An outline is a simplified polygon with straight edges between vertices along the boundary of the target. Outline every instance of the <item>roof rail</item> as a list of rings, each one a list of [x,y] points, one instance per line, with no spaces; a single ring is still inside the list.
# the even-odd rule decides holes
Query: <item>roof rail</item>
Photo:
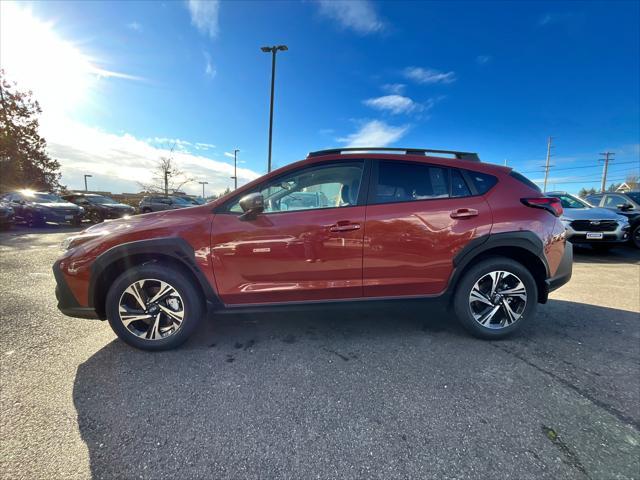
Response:
[[[307,157],[314,157],[328,155],[348,153],[375,152],[391,152],[395,154],[416,155],[427,155],[430,153],[454,155],[456,159],[475,161],[480,161],[479,157],[477,153],[446,150],[427,149],[405,148],[366,147],[348,147],[344,148],[341,148],[322,150],[310,152]]]

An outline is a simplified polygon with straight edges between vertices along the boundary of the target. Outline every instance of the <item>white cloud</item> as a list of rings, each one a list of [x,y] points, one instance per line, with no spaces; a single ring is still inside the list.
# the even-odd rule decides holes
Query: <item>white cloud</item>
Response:
[[[382,90],[390,94],[395,94],[399,95],[403,94],[406,87],[406,85],[405,84],[397,83],[394,83],[390,84],[385,84],[381,86]]]
[[[476,58],[476,63],[480,64],[478,65],[482,65],[486,64],[492,60],[492,57],[489,55],[478,55]]]
[[[132,22],[131,22],[126,25],[128,29],[129,29],[136,32],[142,32],[143,28],[141,24],[139,22],[135,21],[134,21]]]
[[[384,147],[395,142],[404,136],[409,129],[409,125],[399,126],[392,126],[378,120],[372,120],[362,125],[358,131],[347,136],[338,139],[339,142],[346,143],[346,147],[360,147],[371,146]]]
[[[367,99],[363,101],[364,104],[372,108],[379,110],[387,111],[393,114],[410,113],[421,109],[421,105],[413,101],[411,98],[399,95],[388,95],[380,97]]]
[[[215,149],[216,145],[207,143],[200,142],[196,142],[194,145],[194,146],[196,150],[206,150]]]
[[[385,24],[378,15],[372,3],[368,0],[317,0],[320,14],[332,20],[336,20],[343,28],[351,29],[360,34],[367,34],[379,32],[385,29]]]
[[[187,5],[191,15],[192,24],[202,33],[207,35],[211,38],[215,38],[217,36],[219,29],[218,18],[219,20],[219,8],[220,4],[218,0],[189,0]]]
[[[407,67],[403,72],[405,77],[422,84],[434,84],[441,83],[448,84],[454,82],[456,79],[454,71],[444,72],[433,69],[417,67]]]
[[[42,125],[42,132],[48,141],[48,150],[51,156],[61,162],[62,183],[71,188],[83,188],[83,174],[92,174],[92,188],[114,193],[127,192],[136,192],[140,190],[139,182],[150,183],[156,163],[161,156],[169,156],[171,145],[198,145],[181,139],[156,138],[143,140],[128,134],[114,134],[73,122],[58,122]],[[185,185],[183,189],[187,192],[195,195],[202,191],[196,181],[207,181],[210,191],[221,191],[231,185],[230,178],[233,174],[233,165],[220,160],[216,160],[176,148],[173,153],[176,164],[189,177],[195,178],[195,182]],[[258,173],[246,168],[238,168],[238,175],[241,185],[258,177]],[[161,147],[153,144],[165,144]]]
[[[205,75],[210,78],[212,79],[216,76],[217,72],[212,62],[210,54],[208,52],[204,52],[205,62]]]

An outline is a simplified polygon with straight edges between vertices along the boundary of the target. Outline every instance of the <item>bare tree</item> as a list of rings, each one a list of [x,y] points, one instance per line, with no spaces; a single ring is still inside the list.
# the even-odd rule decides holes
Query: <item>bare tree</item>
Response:
[[[166,196],[179,190],[185,185],[195,180],[193,178],[187,177],[185,173],[179,169],[171,156],[166,157],[161,157],[153,171],[153,177],[151,183],[145,183],[139,182],[139,184],[145,191],[157,193],[162,193]]]

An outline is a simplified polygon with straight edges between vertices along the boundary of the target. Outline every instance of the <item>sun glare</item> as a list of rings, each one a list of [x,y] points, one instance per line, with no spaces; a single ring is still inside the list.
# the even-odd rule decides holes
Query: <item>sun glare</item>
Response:
[[[65,113],[73,110],[90,100],[91,94],[96,88],[101,77],[127,77],[122,75],[99,68],[95,59],[84,53],[73,43],[60,37],[53,22],[45,22],[35,17],[29,8],[15,3],[2,1],[0,5],[0,65],[10,80],[17,82],[19,88],[32,90],[35,97],[40,103],[46,113]]]

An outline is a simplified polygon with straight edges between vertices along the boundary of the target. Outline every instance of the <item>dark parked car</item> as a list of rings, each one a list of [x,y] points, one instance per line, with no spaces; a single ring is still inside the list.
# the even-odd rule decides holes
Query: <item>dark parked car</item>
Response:
[[[14,219],[14,211],[10,204],[4,201],[0,201],[0,228],[4,229],[8,229],[13,225]]]
[[[184,197],[172,196],[166,196],[159,195],[155,196],[144,196],[139,205],[139,210],[141,214],[160,211],[177,209],[194,206],[194,204],[188,201]]]
[[[327,302],[418,299],[443,301],[473,335],[494,340],[512,333],[531,320],[538,303],[546,303],[549,292],[569,281],[572,270],[572,245],[566,241],[560,200],[544,196],[534,183],[509,168],[480,162],[475,154],[442,151],[358,148],[313,152],[306,159],[274,171],[207,205],[141,215],[96,225],[65,241],[66,252],[54,265],[59,310],[70,316],[107,319],[118,337],[137,348],[156,350],[176,347],[192,334],[208,308],[241,311]],[[321,191],[319,204],[309,209],[309,202],[290,199]],[[428,302],[424,314],[429,315]]]
[[[602,207],[613,211],[628,218],[630,224],[631,234],[631,240],[636,247],[640,249],[640,192],[636,191],[632,191],[627,193],[611,192],[589,195],[585,198],[591,205]]]
[[[560,198],[564,212],[560,220],[565,224],[567,240],[575,244],[588,244],[599,250],[606,250],[613,246],[629,242],[630,225],[627,217],[610,210],[593,206],[584,200],[563,191],[546,192],[547,196]]]
[[[15,213],[15,220],[26,223],[30,227],[42,225],[47,222],[60,223],[69,223],[73,225],[80,225],[84,213],[84,209],[72,203],[66,201],[57,195],[51,193],[41,192],[36,192],[29,190],[23,190],[6,193],[2,198],[5,201],[9,202]]]
[[[125,204],[119,203],[108,197],[96,194],[77,193],[73,193],[61,197],[68,201],[84,208],[85,212],[84,218],[88,219],[94,223],[99,223],[107,219],[113,219],[120,218],[126,215],[131,215],[135,213],[135,208]]]

